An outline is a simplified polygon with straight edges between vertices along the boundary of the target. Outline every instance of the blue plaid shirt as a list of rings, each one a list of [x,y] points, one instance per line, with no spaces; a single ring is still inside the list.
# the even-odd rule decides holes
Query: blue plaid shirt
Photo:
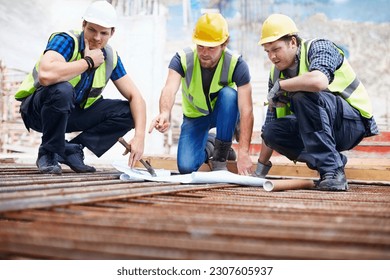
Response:
[[[53,37],[53,39],[48,42],[45,52],[49,50],[55,51],[59,53],[64,57],[66,61],[70,61],[75,47],[74,41],[72,37],[65,33],[59,33]],[[86,71],[81,74],[81,79],[79,83],[75,87],[76,103],[80,104],[86,97],[91,87],[95,71]],[[126,75],[126,72],[119,56],[118,57],[118,61],[116,66],[113,70],[110,79],[114,81]],[[83,53],[85,47],[84,40],[80,40],[80,47],[79,52]],[[80,37],[83,38],[83,32]]]
[[[319,70],[326,75],[330,83],[334,80],[334,73],[343,62],[343,57],[332,42],[328,40],[323,39],[319,39],[312,42],[308,54],[309,67],[309,71]],[[376,123],[373,118],[371,120],[367,120],[367,124],[368,136],[374,134],[379,134],[378,129]],[[266,118],[262,129],[264,129],[264,126],[276,119],[276,109],[269,107],[267,111]],[[272,79],[269,79],[268,84],[269,91],[273,86]],[[299,60],[299,50],[297,55]]]

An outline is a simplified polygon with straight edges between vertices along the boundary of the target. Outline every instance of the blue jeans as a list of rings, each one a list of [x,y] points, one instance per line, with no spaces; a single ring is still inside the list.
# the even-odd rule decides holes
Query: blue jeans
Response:
[[[189,118],[183,115],[183,122],[181,126],[181,131],[179,139],[177,157],[178,171],[183,174],[190,173],[198,170],[201,165],[207,160],[207,154],[205,149],[210,128],[216,128],[216,138],[225,142],[231,142],[233,137],[234,132],[239,116],[237,91],[229,87],[225,87],[219,91],[216,103],[213,112],[206,116],[195,118]]]
[[[318,170],[320,174],[333,171],[345,165],[346,157],[339,152],[351,149],[357,145],[363,138],[366,130],[363,120],[359,112],[348,104],[345,100],[340,97],[326,92],[312,93],[306,93],[296,92],[291,99],[291,108],[294,114],[274,120],[265,126],[263,130],[262,137],[266,144],[268,146],[292,160],[304,162],[312,169]]]

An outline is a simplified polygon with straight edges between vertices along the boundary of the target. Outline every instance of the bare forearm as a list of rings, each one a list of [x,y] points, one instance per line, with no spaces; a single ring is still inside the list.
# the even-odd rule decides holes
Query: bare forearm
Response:
[[[300,91],[311,92],[318,92],[324,90],[328,87],[328,80],[325,74],[317,70],[313,70],[315,71],[305,73],[305,74],[296,77],[283,80],[280,80],[280,86],[282,90],[289,92],[296,92]]]
[[[253,113],[251,109],[249,110],[240,110],[240,136],[238,152],[237,167],[238,174],[245,175],[253,174],[252,167],[253,165],[250,156],[249,151],[252,134],[253,126]]]
[[[175,93],[170,92],[169,89],[165,88],[162,91],[159,103],[159,107],[160,113],[164,113],[170,115],[172,109],[175,101]]]
[[[240,134],[239,149],[239,153],[249,154],[249,150],[252,136],[254,119],[253,114],[252,112],[248,112],[243,115],[241,115],[240,126]]]
[[[139,96],[139,98],[133,98],[130,103],[130,106],[135,126],[135,137],[139,138],[143,140],[145,138],[146,120],[146,104],[144,100],[144,99]]]
[[[41,64],[39,71],[39,81],[43,86],[47,86],[61,82],[68,81],[81,74],[88,69],[88,63],[83,59],[71,62],[54,61],[47,63]]]

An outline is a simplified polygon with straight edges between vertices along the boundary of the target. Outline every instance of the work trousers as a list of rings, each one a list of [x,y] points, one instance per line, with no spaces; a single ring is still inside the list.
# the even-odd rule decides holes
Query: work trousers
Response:
[[[184,116],[179,139],[177,157],[178,171],[183,174],[190,173],[198,170],[201,165],[208,159],[207,154],[205,149],[210,128],[216,128],[216,139],[226,142],[231,142],[233,137],[234,132],[239,116],[237,91],[229,87],[225,87],[219,91],[216,103],[213,111],[209,115],[196,118],[191,118]]]
[[[273,120],[263,128],[262,138],[267,146],[290,159],[296,161],[304,162],[311,168],[319,171],[320,174],[333,171],[344,166],[347,160],[345,156],[339,152],[351,149],[357,145],[363,138],[366,131],[364,121],[359,112],[351,106],[341,97],[328,92],[311,93],[297,92],[292,95],[291,100],[291,109],[295,114]]]
[[[41,146],[44,150],[59,154],[63,156],[65,147],[65,134],[72,132],[80,132],[81,133],[69,142],[81,144],[93,152],[96,156],[100,157],[117,142],[118,138],[124,135],[135,126],[130,110],[129,101],[106,99],[101,98],[91,105],[88,109],[83,109],[77,104],[75,104],[74,93],[74,89],[69,82],[62,82],[46,87],[39,87],[35,93],[22,101],[21,110],[22,117],[25,123],[26,127],[42,133],[42,141]]]

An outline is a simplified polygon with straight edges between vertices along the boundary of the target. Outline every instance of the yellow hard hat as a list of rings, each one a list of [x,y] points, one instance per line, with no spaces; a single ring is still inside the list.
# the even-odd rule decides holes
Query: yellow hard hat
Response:
[[[214,47],[222,44],[229,38],[228,26],[227,22],[224,18],[220,13],[206,13],[201,16],[198,20],[195,26],[193,33],[192,39],[195,44],[204,46],[209,47]]]
[[[277,40],[286,35],[292,35],[297,34],[298,30],[293,20],[289,17],[285,15],[281,14],[272,14],[265,20],[262,26],[261,36],[260,40],[258,44],[262,45],[266,43],[273,42]]]
[[[85,21],[93,23],[101,26],[107,28],[111,28],[116,26],[117,22],[117,16],[115,8],[109,3],[106,1],[98,1],[91,3],[86,10],[84,15],[83,18]]]

